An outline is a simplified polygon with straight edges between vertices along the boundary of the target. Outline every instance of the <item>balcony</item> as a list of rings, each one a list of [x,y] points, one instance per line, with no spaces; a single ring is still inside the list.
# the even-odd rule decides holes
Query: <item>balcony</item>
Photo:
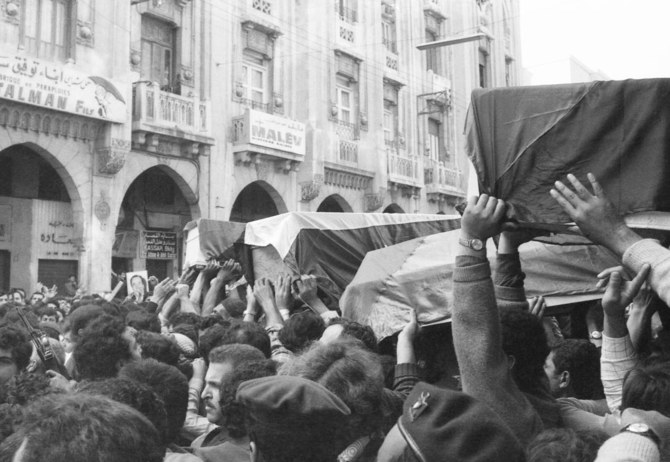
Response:
[[[434,161],[430,161],[424,167],[424,183],[429,200],[438,201],[447,197],[452,197],[461,198],[466,196],[466,179],[462,172],[454,168],[448,167],[441,162]]]
[[[160,90],[156,84],[139,82],[133,86],[133,120],[132,127],[134,148],[164,154],[182,156],[205,154],[214,143],[211,133],[211,110],[209,101],[202,101],[196,96],[184,96]]]
[[[277,170],[286,173],[290,171],[297,171],[305,156],[306,148],[306,129],[304,124],[287,118],[251,109],[246,109],[244,115],[232,119],[232,134],[233,152],[236,164],[252,165],[260,163],[262,159],[273,161]]]
[[[350,46],[356,43],[357,37],[359,35],[358,28],[358,24],[357,11],[353,9],[341,7],[336,3],[335,8],[337,20],[335,22],[336,31],[335,32],[338,42],[346,46]]]
[[[421,183],[419,172],[419,167],[418,158],[415,156],[407,157],[389,152],[387,152],[387,159],[388,181],[391,183],[404,186],[420,187]]]

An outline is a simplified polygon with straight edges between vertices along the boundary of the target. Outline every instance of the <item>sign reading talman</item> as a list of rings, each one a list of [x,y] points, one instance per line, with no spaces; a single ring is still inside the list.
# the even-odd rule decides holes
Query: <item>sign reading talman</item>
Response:
[[[0,98],[12,101],[112,122],[123,123],[126,119],[126,107],[124,99],[116,87],[106,79],[96,76],[88,76],[70,69],[38,60],[21,57],[12,57],[0,56]]]
[[[301,155],[305,155],[306,150],[305,135],[305,124],[281,117],[254,110],[248,109],[249,133],[249,143]]]

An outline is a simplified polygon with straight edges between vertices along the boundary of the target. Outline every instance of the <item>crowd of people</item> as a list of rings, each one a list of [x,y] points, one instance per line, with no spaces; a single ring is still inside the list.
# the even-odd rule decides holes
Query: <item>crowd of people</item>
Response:
[[[591,174],[587,187],[570,174],[566,185],[558,180],[550,193],[590,240],[611,250],[622,262],[598,275],[604,292],[595,312],[602,312],[602,333],[589,339],[570,328],[570,314],[548,316],[543,298],[527,300],[518,248],[538,235],[505,220],[506,203],[488,195],[470,198],[462,215],[460,246],[453,273],[453,303],[451,323],[437,331],[441,339],[426,356],[417,345],[436,332],[420,326],[413,312],[406,326],[391,339],[376,339],[373,328],[343,318],[322,301],[315,276],[279,274],[247,283],[239,262],[211,260],[204,268],[187,268],[178,280],[149,278],[147,292],[128,289],[125,299],[83,293],[73,277],[65,293],[40,285],[31,295],[19,288],[0,294],[0,461],[136,462],[171,461],[345,462],[356,461],[562,461],[670,461],[670,250],[628,228]],[[435,346],[450,344],[458,364],[458,386],[448,386],[438,372],[446,354]],[[486,253],[486,240],[497,238],[494,270]]]

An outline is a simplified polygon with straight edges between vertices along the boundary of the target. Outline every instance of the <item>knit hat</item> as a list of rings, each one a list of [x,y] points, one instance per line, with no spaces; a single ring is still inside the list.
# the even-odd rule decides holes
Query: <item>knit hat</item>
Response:
[[[423,462],[442,460],[470,462],[487,462],[501,460],[512,462],[524,461],[524,451],[519,441],[500,417],[488,407],[467,394],[437,387],[424,383],[418,383],[405,401],[403,414],[398,421],[398,428],[417,458]]]
[[[197,349],[195,344],[190,338],[185,335],[178,333],[170,333],[169,335],[176,343],[180,351],[184,356],[188,357],[192,357],[197,354]]]
[[[251,421],[263,431],[275,431],[283,433],[303,432],[328,434],[327,428],[341,428],[347,424],[347,420],[351,413],[349,407],[338,397],[320,384],[300,377],[284,376],[271,376],[242,382],[238,388],[236,400],[244,406]]]

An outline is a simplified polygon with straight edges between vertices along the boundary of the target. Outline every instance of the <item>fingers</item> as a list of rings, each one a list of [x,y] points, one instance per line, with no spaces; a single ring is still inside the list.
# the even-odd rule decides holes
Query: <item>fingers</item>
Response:
[[[610,298],[616,300],[620,298],[620,293],[621,287],[623,280],[620,273],[617,271],[613,271],[610,275],[608,283],[606,288],[605,293],[603,298]]]
[[[575,208],[559,191],[555,189],[551,189],[550,194],[556,201],[564,210],[568,215],[572,217],[576,212]],[[559,183],[561,182],[556,182]]]
[[[571,215],[575,213],[578,200],[578,198],[574,192],[560,181],[556,181],[554,184],[556,189],[551,189],[550,193],[555,200]]]
[[[604,191],[594,175],[590,172],[586,175],[592,187],[595,196],[600,197],[604,197]]]
[[[631,297],[635,296],[639,291],[646,279],[649,273],[650,269],[650,265],[645,263],[641,269],[631,282],[629,287],[630,293],[629,291]]]
[[[607,278],[614,272],[624,273],[624,269],[623,266],[619,265],[620,266],[611,267],[604,270],[596,276],[598,277],[596,278],[602,279]]]
[[[586,200],[592,197],[591,193],[587,190],[581,182],[572,174],[568,174],[567,177],[570,182],[575,189],[575,191],[578,197],[583,200]]]

